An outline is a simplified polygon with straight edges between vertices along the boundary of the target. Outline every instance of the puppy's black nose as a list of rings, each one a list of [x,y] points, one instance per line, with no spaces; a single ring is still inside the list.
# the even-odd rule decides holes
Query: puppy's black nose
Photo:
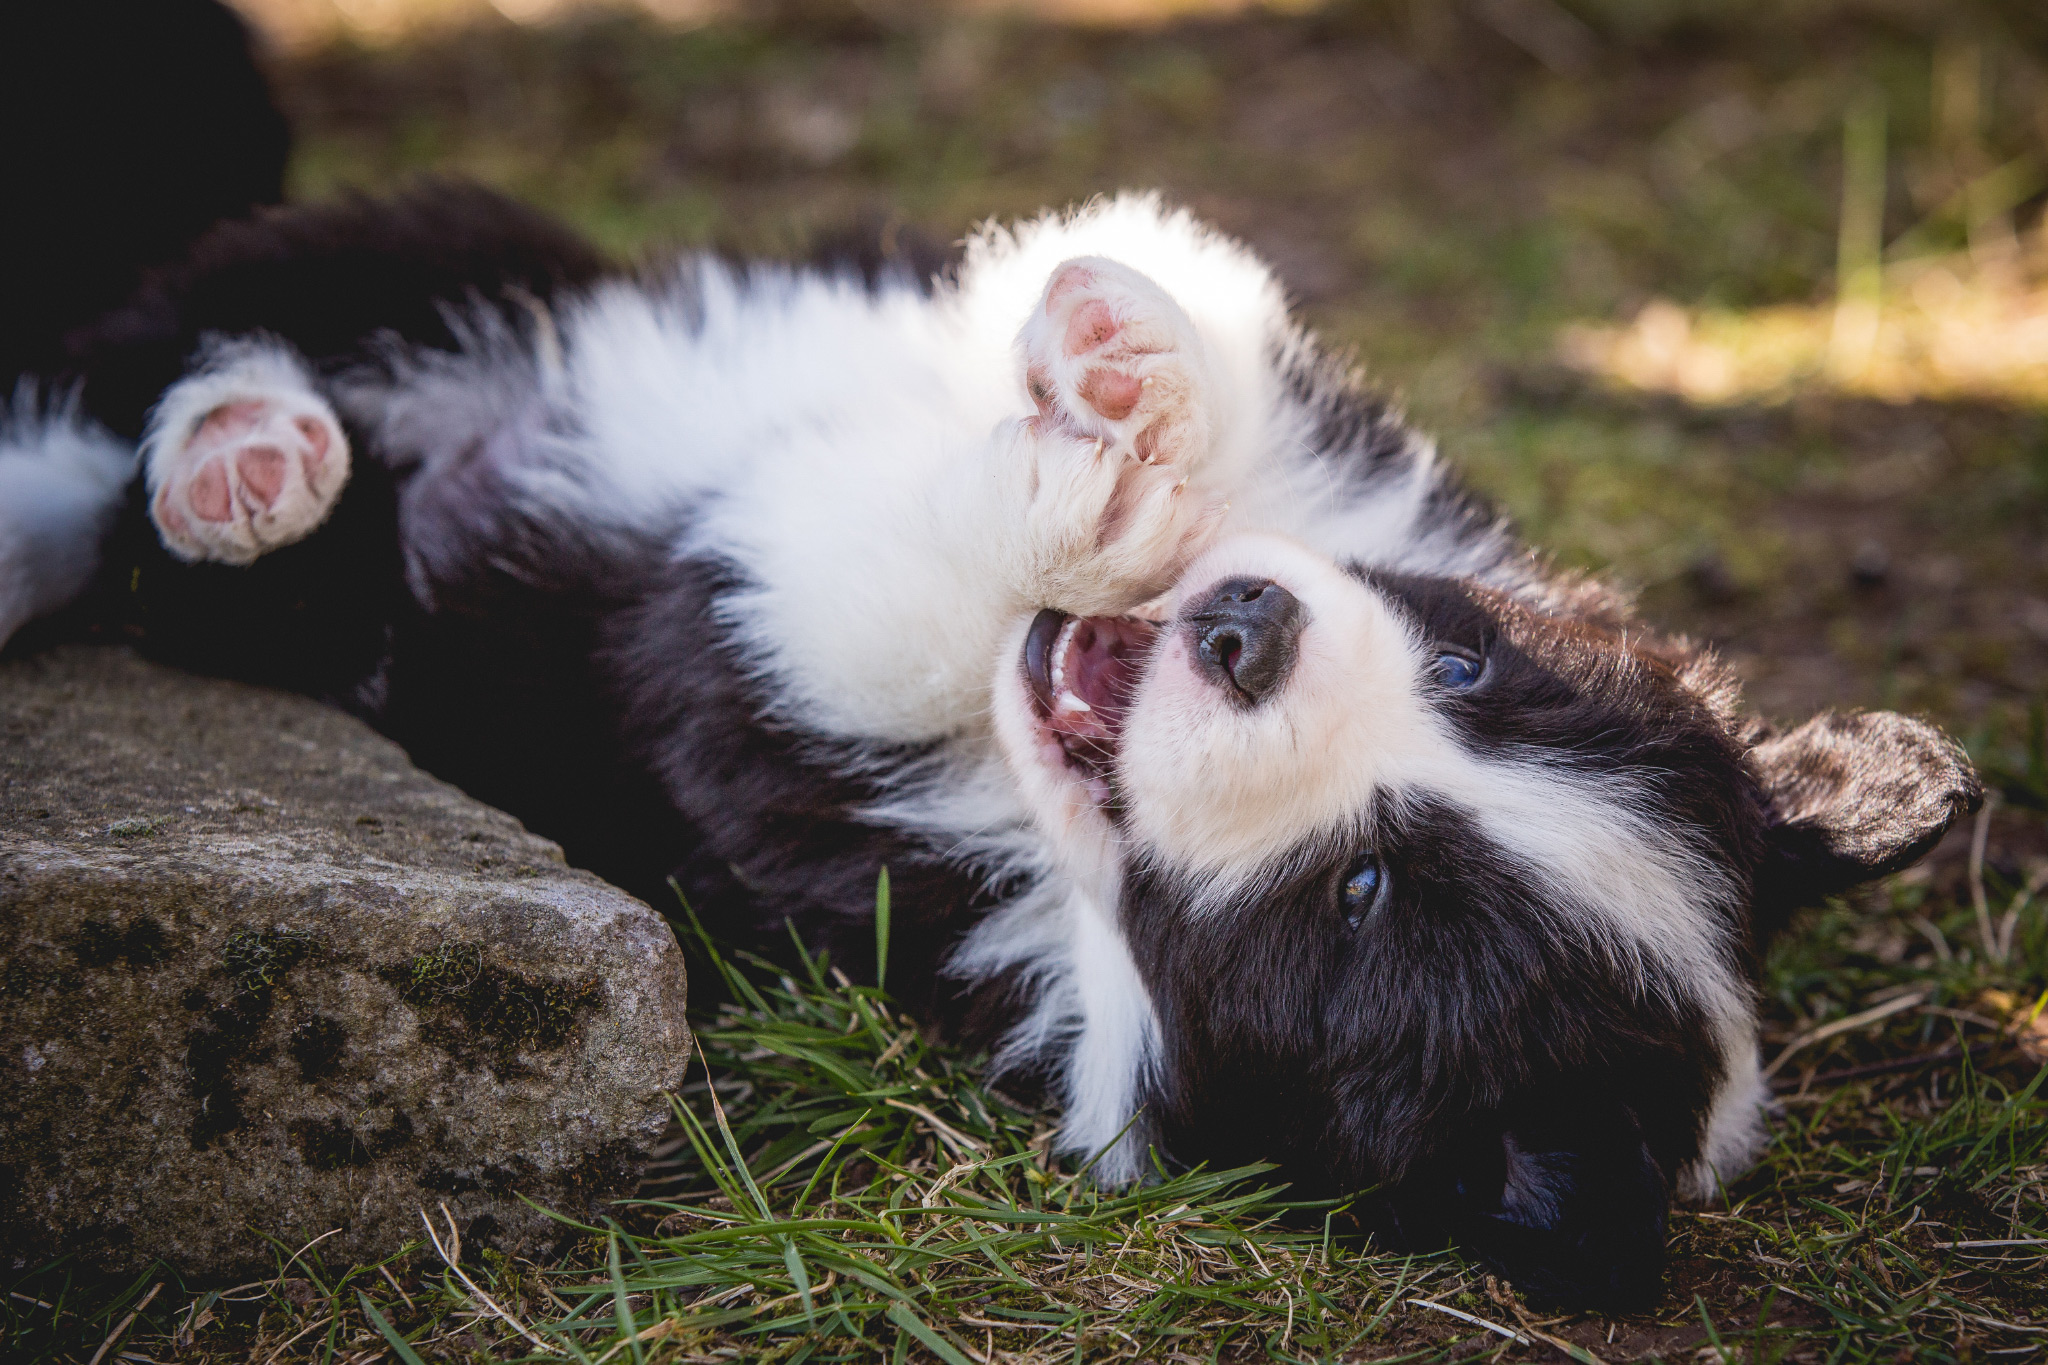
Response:
[[[1247,703],[1256,703],[1282,683],[1295,663],[1299,636],[1305,623],[1305,611],[1298,598],[1271,580],[1244,577],[1227,579],[1183,611],[1198,667],[1235,697]]]

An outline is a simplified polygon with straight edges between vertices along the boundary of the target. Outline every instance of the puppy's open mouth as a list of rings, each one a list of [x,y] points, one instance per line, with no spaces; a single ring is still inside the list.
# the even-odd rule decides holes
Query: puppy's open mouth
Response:
[[[1042,736],[1050,749],[1056,747],[1062,763],[1086,784],[1092,800],[1101,807],[1110,804],[1116,749],[1124,718],[1160,625],[1134,617],[1071,617],[1049,608],[1036,616],[1023,648],[1023,664],[1029,681]]]

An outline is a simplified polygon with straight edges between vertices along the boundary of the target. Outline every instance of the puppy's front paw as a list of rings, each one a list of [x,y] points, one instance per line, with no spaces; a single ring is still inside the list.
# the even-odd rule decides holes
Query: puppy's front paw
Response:
[[[1184,477],[1206,454],[1211,422],[1201,394],[1205,384],[1200,341],[1190,320],[1176,302],[1144,274],[1104,258],[1079,258],[1056,268],[1022,337],[1028,388],[1043,420],[1085,436],[1102,438],[1111,448],[1145,464],[1163,463],[1181,467]]]
[[[1037,604],[1089,615],[1124,611],[1160,593],[1212,535],[1226,504],[1204,481],[1211,431],[1200,342],[1184,312],[1164,291],[1139,272],[1102,258],[1080,258],[1057,268],[1021,337],[1027,388],[1039,413],[1023,422],[1010,455],[1026,472],[1029,491],[1026,518]]]
[[[327,517],[347,479],[350,465],[349,445],[333,410],[296,369],[267,354],[185,380],[166,395],[145,439],[143,452],[151,515],[165,545],[183,560],[244,564],[307,535]]]

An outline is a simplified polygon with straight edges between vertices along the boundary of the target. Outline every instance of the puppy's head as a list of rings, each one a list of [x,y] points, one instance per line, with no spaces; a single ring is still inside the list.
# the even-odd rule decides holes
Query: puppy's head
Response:
[[[1583,613],[1551,615],[1471,581],[1345,567],[1277,538],[1237,537],[1207,552],[1144,620],[1078,621],[1042,613],[1001,690],[998,713],[1014,766],[1081,885],[1097,887],[1149,1012],[1115,1044],[1131,1054],[1121,1113],[1078,1113],[1084,1145],[1143,1106],[1147,1134],[1181,1160],[1278,1161],[1304,1192],[1337,1194],[1379,1184],[1399,1229],[1418,1241],[1454,1235],[1542,1295],[1587,1302],[1635,1299],[1655,1288],[1668,1193],[1705,1194],[1746,1166],[1760,1140],[1750,968],[1759,919],[1910,863],[1977,797],[1976,781],[1956,747],[1927,726],[1892,714],[1826,716],[1781,735],[1739,717],[1734,683],[1710,655]],[[1098,1014],[1084,999],[1079,1054]]]

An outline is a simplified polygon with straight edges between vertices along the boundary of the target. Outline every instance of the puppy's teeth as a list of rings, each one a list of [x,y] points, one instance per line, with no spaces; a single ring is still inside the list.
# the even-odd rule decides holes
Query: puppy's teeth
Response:
[[[1092,711],[1092,706],[1071,692],[1062,690],[1056,694],[1054,706],[1055,711],[1061,713],[1087,713]]]
[[[1056,638],[1052,648],[1052,659],[1051,678],[1053,691],[1057,694],[1063,691],[1066,672],[1066,662],[1071,645],[1080,624],[1080,618],[1073,618],[1068,621]]]

